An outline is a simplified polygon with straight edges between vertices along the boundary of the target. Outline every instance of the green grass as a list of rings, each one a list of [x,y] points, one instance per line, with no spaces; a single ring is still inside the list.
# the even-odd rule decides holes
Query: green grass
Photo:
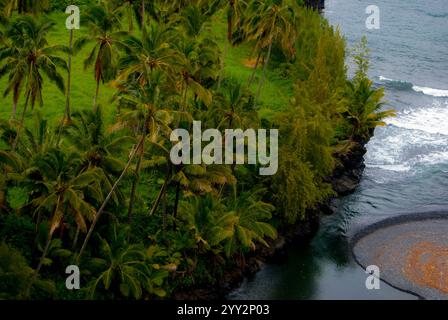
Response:
[[[290,80],[281,78],[274,73],[268,70],[267,74],[267,78],[262,89],[260,99],[260,108],[259,112],[262,117],[270,117],[276,110],[280,110],[287,107],[290,98],[293,94],[292,82]],[[251,58],[256,59],[256,54],[250,44],[245,43],[239,46],[233,47],[229,45],[227,55],[225,58],[225,76],[238,79],[244,83],[247,83],[254,69],[244,65],[245,60]],[[221,49],[224,53],[227,31],[226,19],[224,15],[214,16],[212,28],[215,38]],[[250,89],[255,94],[257,90],[259,81],[262,76],[262,66],[260,65],[256,74],[255,80]]]
[[[72,111],[92,109],[95,87],[95,82],[92,68],[84,70],[83,62],[93,45],[90,45],[73,57],[72,74]],[[280,78],[270,71],[261,93],[260,116],[270,118],[275,111],[286,107],[293,91],[291,81]],[[253,69],[244,65],[246,59],[253,57],[252,48],[247,44],[236,47],[229,46],[225,62],[225,76],[238,79],[244,83],[247,83]],[[65,95],[57,89],[55,85],[44,77],[44,83],[43,96],[44,104],[41,109],[37,104],[34,108],[40,110],[44,118],[55,124],[63,118],[65,106]],[[54,29],[49,35],[48,40],[50,45],[68,45],[69,33],[65,26],[66,15],[62,13],[53,13],[48,16],[57,24]],[[100,88],[98,103],[103,109],[106,123],[113,123],[116,106],[110,101],[115,90],[105,83]],[[226,36],[226,23],[223,15],[213,17],[212,32],[222,51],[224,51]],[[10,119],[12,104],[12,96],[2,97],[7,84],[7,75],[0,80],[0,119]],[[75,30],[73,41],[88,33],[88,28],[81,25],[81,30]],[[262,73],[260,66],[254,83],[250,89],[255,93]],[[18,115],[22,110],[24,101],[24,91],[18,105]],[[27,124],[32,118],[32,112],[27,112],[26,119]],[[127,30],[127,24],[123,22],[123,28]],[[61,72],[66,79],[66,71]]]

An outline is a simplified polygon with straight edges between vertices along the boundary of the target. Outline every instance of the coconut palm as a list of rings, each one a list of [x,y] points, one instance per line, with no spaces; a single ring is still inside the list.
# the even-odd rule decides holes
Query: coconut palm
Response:
[[[232,214],[226,213],[226,209],[221,200],[210,195],[199,197],[192,197],[185,201],[181,201],[179,209],[179,219],[185,223],[192,232],[199,252],[210,251],[223,244],[224,241],[232,236],[233,230],[233,226],[236,222],[236,217]]]
[[[175,45],[178,52],[181,54],[180,65],[181,91],[182,98],[181,106],[186,110],[189,95],[200,101],[207,106],[210,106],[212,102],[212,92],[207,87],[207,83],[214,82],[218,76],[219,70],[219,61],[218,54],[219,50],[214,42],[208,39],[193,41],[189,39],[180,39]]]
[[[84,67],[87,68],[94,64],[94,76],[96,83],[93,105],[94,112],[98,106],[97,102],[99,93],[100,83],[105,83],[115,78],[116,74],[116,68],[119,57],[119,49],[122,47],[121,38],[128,33],[119,31],[121,26],[121,15],[119,9],[113,7],[105,2],[101,2],[101,4],[95,6],[90,9],[86,16],[86,21],[91,29],[89,35],[81,38],[76,41],[74,45],[74,51],[78,52],[88,44],[93,42],[94,46],[87,57],[84,62]]]
[[[54,23],[50,22],[36,22],[33,18],[25,16],[18,19],[14,22],[8,30],[7,34],[10,41],[11,47],[2,51],[2,58],[15,60],[19,67],[14,67],[10,70],[10,86],[15,95],[21,88],[23,80],[19,80],[23,71],[26,79],[25,92],[26,97],[19,127],[13,149],[17,144],[22,127],[29,102],[33,108],[37,101],[42,107],[43,103],[42,92],[44,80],[42,74],[45,74],[58,88],[62,92],[64,92],[64,83],[63,78],[58,71],[58,68],[68,69],[65,60],[54,54],[65,49],[61,46],[49,46],[46,37],[48,33],[54,27]],[[12,58],[15,54],[19,58]]]
[[[172,178],[172,182],[176,184],[176,193],[174,205],[173,215],[176,219],[178,207],[178,204],[181,199],[181,191],[184,197],[203,196],[210,194],[217,197],[221,195],[225,186],[232,186],[236,185],[236,179],[231,170],[227,166],[219,165],[187,165],[189,166],[181,165],[175,167]]]
[[[169,126],[172,121],[172,116],[170,110],[161,109],[161,103],[164,99],[164,94],[166,94],[161,87],[164,77],[161,71],[153,73],[149,82],[144,86],[137,85],[137,87],[124,90],[119,94],[120,103],[125,104],[132,110],[121,116],[114,128],[138,128],[138,135],[145,138],[138,152],[138,157],[135,172],[135,178],[132,184],[128,213],[129,222],[131,223],[136,190],[138,183],[146,149],[145,146],[147,142],[151,145],[159,143],[159,137],[162,135],[168,138],[171,132]]]
[[[71,119],[71,110],[70,112],[71,103],[70,99],[71,97],[71,85],[72,67],[73,45],[74,29],[70,29],[69,42],[68,52],[67,71],[67,77],[66,98],[66,106],[65,110],[64,119],[67,123],[70,123]]]
[[[20,142],[19,140],[18,151],[22,156],[30,161],[34,159],[47,153],[48,151],[56,146],[56,138],[54,133],[48,124],[48,121],[42,118],[40,112],[36,112],[34,116],[33,126],[30,128],[24,128],[24,135]]]
[[[9,18],[15,10],[19,14],[28,13],[37,14],[41,12],[49,9],[50,5],[50,0],[41,0],[37,1],[29,0],[0,0],[0,10]]]
[[[0,69],[0,78],[8,74],[8,83],[3,94],[4,98],[5,97],[12,93],[12,101],[13,99],[11,117],[13,120],[16,118],[17,108],[18,103],[24,83],[26,80],[26,71],[27,65],[25,59],[19,55],[19,49],[13,46],[5,47],[0,50],[0,62],[4,62]]]
[[[254,191],[239,193],[233,197],[227,205],[227,210],[236,217],[233,227],[233,231],[231,235],[226,241],[225,248],[225,252],[227,256],[231,256],[237,253],[241,253],[250,249],[255,250],[257,241],[258,242],[268,247],[265,237],[273,239],[277,237],[276,229],[266,222],[271,218],[272,213],[275,208],[271,205],[260,200],[265,190],[260,189]]]
[[[38,223],[43,215],[50,213],[49,222],[49,228],[47,240],[37,267],[28,288],[27,293],[36,279],[46,258],[51,241],[55,230],[60,227],[62,222],[70,216],[81,231],[86,232],[87,228],[86,220],[92,220],[95,213],[94,207],[87,201],[87,197],[96,201],[101,201],[102,198],[101,189],[98,183],[100,177],[97,170],[91,169],[81,172],[79,170],[80,159],[77,154],[67,153],[57,149],[51,149],[45,154],[37,158],[34,162],[33,169],[29,171],[25,179],[33,186],[32,194],[39,195],[31,201],[30,205],[35,208],[35,214],[38,215]]]
[[[151,81],[151,74],[156,71],[162,71],[165,75],[167,81],[174,81],[176,70],[177,60],[179,60],[179,54],[173,48],[171,44],[175,42],[174,31],[169,25],[152,23],[147,30],[143,32],[141,40],[135,37],[129,37],[123,41],[125,54],[120,58],[119,65],[120,72],[118,80],[125,81],[137,82],[140,86],[144,86]]]
[[[102,178],[103,188],[109,191],[112,187],[113,181],[113,177],[119,175],[123,169],[125,165],[118,155],[125,151],[128,146],[135,142],[135,139],[120,132],[113,134],[107,134],[104,130],[101,109],[97,109],[96,112],[85,110],[81,112],[75,112],[73,115],[73,121],[69,126],[64,129],[63,135],[69,144],[81,154],[81,170],[87,170],[90,168],[97,168]],[[116,203],[123,197],[118,191],[114,198]]]
[[[5,94],[13,93],[13,110],[17,105],[18,97],[25,81],[26,81],[25,90],[26,101],[22,114],[21,127],[29,103],[34,107],[36,101],[43,106],[42,92],[43,82],[42,72],[64,93],[64,85],[63,78],[57,68],[62,68],[67,69],[66,62],[55,54],[65,48],[62,46],[49,46],[45,36],[53,29],[55,23],[49,22],[36,22],[32,17],[21,17],[14,22],[7,31],[8,40],[9,45],[1,50],[0,61],[4,61],[1,74],[9,73],[9,83],[5,91]]]
[[[218,77],[219,73],[220,55],[219,47],[209,36],[211,28],[207,15],[202,14],[200,7],[196,5],[189,5],[181,13],[179,17],[180,27],[181,31],[188,36],[178,40],[175,45],[177,50],[183,55],[182,62],[181,75],[184,82],[184,97],[186,98],[187,91],[191,89],[195,96],[201,100],[206,104],[209,105],[211,101],[211,96],[208,92],[203,90],[204,85],[206,81],[210,81],[214,82]]]
[[[136,15],[138,10],[136,5],[138,0],[114,0],[116,1],[112,1],[115,7],[115,8],[119,8],[124,14],[126,17],[129,25],[128,30],[131,34],[134,30],[134,23]]]
[[[142,136],[139,140],[137,144],[135,145],[130,153],[128,161],[126,165],[120,175],[116,180],[109,192],[105,198],[101,206],[96,213],[90,226],[81,248],[76,258],[77,262],[79,262],[83,254],[92,235],[95,228],[96,224],[101,216],[104,212],[109,202],[113,196],[121,182],[126,175],[132,164],[138,152],[142,146],[146,137]]]
[[[214,117],[218,128],[225,129],[238,129],[255,128],[259,126],[259,122],[257,113],[252,104],[252,97],[245,86],[241,82],[234,80],[230,80],[224,84],[224,88],[217,94],[216,103],[210,110],[211,117]]]
[[[228,1],[226,0],[221,2],[224,7],[226,12],[227,24],[227,41],[225,45],[222,61],[221,59],[221,66],[220,75],[218,83],[218,88],[222,87],[221,86],[221,82],[223,77],[223,72],[225,65],[225,61],[228,51],[228,46],[233,43],[233,35],[234,31],[233,31],[235,27],[240,27],[242,22],[243,14],[244,11],[247,7],[247,1],[243,0],[232,0]]]
[[[132,297],[135,299],[139,299],[146,293],[162,297],[167,293],[160,287],[165,279],[168,275],[168,271],[160,267],[153,262],[148,250],[145,250],[144,246],[139,244],[128,244],[126,240],[125,232],[115,230],[112,242],[101,238],[100,253],[100,258],[91,259],[90,265],[100,268],[101,272],[92,282],[89,286],[89,296],[92,300],[101,286],[107,290],[114,288],[125,298]]]
[[[258,102],[265,79],[266,75],[267,67],[269,63],[274,43],[279,42],[282,48],[286,52],[293,52],[296,33],[296,17],[294,8],[286,1],[280,0],[255,0],[250,7],[250,14],[246,26],[246,32],[247,40],[252,40],[256,41],[256,50],[260,52],[267,49],[267,54],[264,63],[263,73],[256,94],[255,104]]]
[[[197,39],[205,32],[210,31],[211,26],[208,17],[202,14],[200,8],[196,5],[189,5],[181,11],[180,15],[178,19],[187,37]]]

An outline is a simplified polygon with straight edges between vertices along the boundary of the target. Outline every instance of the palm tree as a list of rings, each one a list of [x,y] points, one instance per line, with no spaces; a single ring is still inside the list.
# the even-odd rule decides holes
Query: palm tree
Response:
[[[137,154],[145,140],[145,136],[142,136],[139,141],[134,147],[131,152],[127,163],[120,175],[117,179],[98,210],[95,215],[85,238],[82,246],[80,250],[76,259],[78,263],[79,262],[83,254],[95,228],[96,224],[101,216],[104,212],[109,202],[123,179],[131,166]]]
[[[143,32],[141,40],[133,36],[129,37],[123,41],[125,54],[120,58],[119,65],[120,74],[118,80],[125,82],[126,81],[137,82],[140,86],[144,86],[151,81],[151,74],[156,71],[161,71],[165,76],[167,81],[174,81],[174,77],[176,73],[176,67],[180,58],[178,53],[174,50],[172,45],[175,41],[173,29],[168,25],[152,23],[149,28]]]
[[[181,165],[175,167],[173,175],[171,179],[176,185],[176,194],[175,198],[173,216],[177,218],[178,204],[181,199],[180,191],[183,191],[183,196],[186,197],[212,195],[216,197],[220,196],[225,186],[232,186],[236,185],[236,179],[231,170],[227,166],[219,165],[189,165],[187,166]],[[152,212],[154,212],[154,207]]]
[[[347,95],[350,103],[348,108],[344,115],[344,116],[352,126],[351,139],[355,141],[359,140],[364,141],[373,135],[373,130],[378,126],[385,126],[383,119],[397,115],[394,110],[388,110],[380,111],[385,104],[381,102],[384,95],[384,88],[376,89],[372,89],[372,82],[367,78],[363,78],[358,81],[352,82],[349,81],[347,87]]]
[[[233,232],[226,242],[225,247],[225,254],[229,257],[236,253],[242,253],[242,251],[250,249],[254,250],[256,247],[256,241],[268,247],[268,245],[264,238],[267,237],[275,239],[277,235],[276,229],[266,222],[270,219],[272,213],[275,208],[271,205],[260,200],[261,196],[266,190],[260,189],[253,191],[235,194],[228,205],[227,210],[236,217],[233,227]]]
[[[15,120],[17,111],[17,107],[20,96],[26,76],[26,62],[19,54],[19,49],[13,46],[5,47],[0,50],[0,62],[5,62],[0,69],[0,77],[4,77],[7,73],[9,81],[2,96],[6,97],[12,92],[13,101],[11,118]]]
[[[92,282],[89,287],[89,297],[93,299],[101,284],[107,290],[114,288],[121,293],[123,297],[127,298],[131,296],[136,299],[140,299],[145,291],[160,297],[164,297],[167,293],[160,287],[163,281],[168,275],[168,271],[155,265],[142,244],[127,244],[125,233],[115,230],[113,240],[111,243],[102,238],[100,249],[101,258],[96,258],[91,260],[90,264],[99,267],[102,271]]]
[[[34,106],[36,101],[43,105],[42,94],[43,81],[41,70],[63,93],[64,89],[63,79],[57,69],[58,67],[67,68],[65,60],[53,54],[64,49],[62,46],[49,46],[46,37],[48,33],[54,27],[54,23],[50,22],[37,23],[32,17],[22,17],[13,23],[7,31],[8,45],[0,50],[0,61],[5,61],[1,69],[0,76],[9,73],[9,83],[3,95],[13,94],[13,117],[15,117],[16,109],[21,90],[26,80],[25,93],[26,97],[25,106],[22,114],[21,127],[23,124],[23,119],[29,102]]]
[[[181,105],[185,111],[187,107],[187,101],[189,94],[195,97],[193,98],[200,101],[207,106],[210,106],[212,102],[212,94],[207,85],[210,80],[215,81],[219,72],[218,49],[215,43],[208,39],[193,41],[189,39],[180,39],[175,45],[177,50],[181,55],[180,66],[181,86],[182,84],[181,93]]]
[[[87,229],[86,218],[91,221],[95,214],[95,208],[86,200],[87,196],[97,201],[101,201],[102,197],[98,183],[100,177],[97,170],[92,169],[82,172],[79,171],[79,166],[80,160],[77,154],[69,154],[57,149],[51,149],[45,154],[36,159],[34,165],[35,169],[30,170],[28,178],[34,187],[32,194],[39,194],[39,196],[31,201],[31,206],[34,207],[39,220],[42,215],[48,212],[51,213],[49,230],[47,240],[37,267],[27,290],[27,297],[29,294],[29,290],[36,279],[46,258],[51,241],[55,230],[59,228],[67,215],[71,216],[80,230],[86,233]]]
[[[227,41],[232,44],[233,38],[233,30],[235,26],[239,27],[241,25],[243,14],[248,4],[246,0],[232,0],[228,1],[225,1],[226,12],[227,18]]]
[[[222,92],[217,93],[217,102],[214,107],[210,109],[211,117],[215,118],[218,124],[217,127],[223,129],[241,128],[242,129],[258,127],[259,123],[258,114],[251,103],[252,97],[244,85],[240,81],[232,80],[225,83]]]
[[[70,104],[71,92],[71,85],[72,67],[73,45],[74,28],[70,30],[69,41],[69,47],[67,67],[67,78],[66,99],[66,105],[64,117],[66,122],[70,124],[71,118]]]
[[[203,15],[198,5],[190,5],[184,8],[180,14],[179,20],[185,33],[187,37],[197,39],[205,32],[210,31],[210,24],[208,16]]]
[[[122,46],[120,39],[128,33],[115,30],[120,30],[121,23],[120,20],[121,16],[119,10],[111,8],[111,5],[101,1],[101,5],[96,5],[90,9],[86,17],[86,21],[91,29],[90,34],[77,40],[74,45],[75,52],[78,52],[88,44],[93,42],[95,45],[84,62],[84,67],[87,68],[94,63],[94,76],[96,83],[96,87],[93,105],[94,112],[98,106],[97,102],[99,93],[100,82],[105,83],[115,78],[116,74],[116,66],[119,56],[119,50]]]
[[[353,56],[354,61],[357,67],[354,78],[347,82],[346,97],[348,101],[348,109],[342,114],[351,125],[352,131],[349,137],[351,141],[367,141],[373,134],[376,127],[385,125],[384,118],[396,116],[395,111],[391,110],[380,111],[385,104],[382,100],[384,96],[384,88],[380,88],[376,89],[372,88],[373,83],[368,77],[370,51],[367,46],[367,38],[364,36],[358,44],[354,47]]]
[[[134,22],[136,15],[136,6],[137,0],[119,0],[115,2],[114,1],[115,7],[115,8],[119,8],[122,12],[123,11],[127,18],[129,26],[128,29],[129,33],[132,33],[134,30]]]
[[[256,0],[251,4],[250,13],[246,27],[247,39],[256,41],[256,49],[260,52],[267,48],[267,55],[264,64],[263,73],[256,93],[255,104],[258,102],[265,79],[268,64],[269,64],[274,42],[280,42],[282,48],[286,51],[293,52],[296,34],[296,18],[294,8],[287,3],[286,5],[283,0]]]
[[[221,66],[220,76],[218,82],[218,90],[221,86],[221,83],[223,75],[223,71],[225,66],[225,61],[228,51],[228,45],[233,43],[233,31],[236,25],[237,27],[241,26],[242,18],[244,10],[247,8],[247,1],[243,0],[232,0],[228,1],[226,0],[222,2],[226,10],[227,22],[227,41],[225,45]]]
[[[18,151],[23,157],[29,161],[33,161],[34,159],[47,153],[48,151],[56,146],[55,136],[49,125],[47,120],[42,119],[40,112],[36,112],[34,115],[34,122],[32,128],[25,128],[24,133],[24,137],[19,143],[18,147]]]
[[[0,0],[0,10],[9,18],[15,10],[20,14],[27,13],[37,14],[41,12],[49,9],[50,5],[49,0],[41,0],[37,1],[29,0]]]
[[[37,100],[42,107],[43,103],[42,95],[43,81],[42,72],[55,84],[61,92],[64,92],[64,81],[62,75],[58,72],[58,68],[62,68],[67,69],[66,62],[61,58],[53,54],[64,49],[62,46],[49,46],[46,37],[48,33],[54,27],[54,23],[50,22],[37,23],[32,17],[21,17],[15,21],[9,29],[7,34],[12,47],[3,51],[3,58],[18,59],[17,63],[21,67],[14,68],[10,74],[10,86],[14,93],[19,92],[22,84],[24,80],[20,80],[22,70],[26,79],[25,92],[25,103],[20,122],[20,125],[13,148],[17,145],[17,144],[22,127],[29,102],[33,108]],[[16,54],[19,58],[10,58]]]
[[[143,86],[138,85],[136,88],[132,88],[121,92],[119,96],[120,102],[125,104],[132,109],[123,115],[115,126],[115,128],[138,128],[138,135],[144,138],[143,142],[138,152],[138,157],[135,172],[136,176],[132,183],[131,194],[129,201],[128,218],[131,224],[136,190],[139,180],[145,153],[145,144],[148,143],[152,145],[158,143],[161,134],[168,138],[171,132],[169,126],[172,121],[171,111],[160,109],[161,103],[165,98],[161,94],[165,93],[161,87],[164,78],[162,72],[154,72],[149,82]]]
[[[64,130],[63,135],[67,140],[81,155],[81,162],[80,167],[82,171],[92,168],[96,168],[101,176],[104,189],[109,190],[112,188],[113,180],[113,176],[118,176],[123,169],[125,165],[117,156],[124,151],[126,147],[132,143],[135,143],[135,139],[120,132],[117,134],[105,134],[103,126],[102,110],[98,108],[96,112],[85,110],[81,112],[75,112],[73,115],[73,122]],[[116,203],[124,197],[118,192],[113,199]]]
[[[179,209],[179,219],[184,222],[193,233],[193,236],[196,242],[197,248],[202,254],[205,251],[211,251],[221,245],[232,236],[233,230],[233,226],[236,221],[236,217],[232,214],[228,214],[225,207],[220,199],[209,194],[201,197],[191,197],[186,201],[181,201]]]

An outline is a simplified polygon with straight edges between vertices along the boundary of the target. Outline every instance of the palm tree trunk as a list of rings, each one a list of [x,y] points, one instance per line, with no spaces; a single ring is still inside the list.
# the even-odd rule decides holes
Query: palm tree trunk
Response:
[[[43,265],[44,260],[47,256],[49,247],[51,242],[54,231],[53,227],[51,226],[50,225],[50,230],[48,234],[47,240],[41,257],[38,265],[31,280],[28,285],[25,292],[25,298],[29,297],[32,286],[37,279],[39,273]],[[55,214],[58,212],[60,204],[60,198],[58,198],[55,208],[54,213]]]
[[[71,85],[71,77],[72,61],[73,41],[73,29],[71,29],[70,32],[69,46],[68,65],[68,69],[67,86],[65,116],[65,120],[69,121],[71,120],[70,105]]]
[[[271,39],[269,46],[267,57],[267,58],[264,65],[263,70],[262,78],[261,78],[257,92],[255,102],[255,109],[257,106],[258,101],[259,103],[259,99],[261,94],[261,90],[265,81],[266,76],[267,66],[268,66],[272,50],[273,43],[273,39]]]
[[[187,105],[188,89],[188,83],[185,83],[185,91],[183,92],[182,105],[183,111],[186,111],[187,109]]]
[[[256,61],[256,63],[253,69],[253,71],[250,78],[248,83],[248,87],[250,87],[252,84],[255,78],[256,72],[258,68],[259,63],[261,59],[261,50],[258,54]]]
[[[80,231],[80,227],[78,225],[77,228],[73,242],[72,247],[72,252],[75,249],[78,241]]]
[[[220,71],[219,75],[218,84],[218,91],[221,87],[222,81],[224,74],[225,62],[227,58],[228,51],[229,45],[228,41],[227,40],[225,43],[223,55],[221,61]]]
[[[70,30],[69,43],[68,65],[67,84],[66,99],[66,103],[64,115],[62,122],[58,131],[57,142],[56,146],[59,146],[63,128],[64,126],[64,121],[71,122],[70,100],[71,94],[71,78],[72,62],[73,40],[73,29]]]
[[[177,218],[178,209],[178,205],[180,200],[180,182],[177,182],[176,187],[176,191],[174,207],[173,216],[175,218]]]
[[[167,224],[168,212],[167,199],[167,195],[166,188],[163,194],[163,238],[166,239]]]
[[[48,252],[49,247],[52,239],[53,232],[49,232],[47,240],[43,253],[41,257],[38,265],[34,273],[32,278],[27,287],[25,293],[25,298],[29,298],[30,293],[32,286],[37,279],[37,277],[43,265],[43,262]]]
[[[94,98],[93,107],[93,111],[96,112],[97,110],[97,101],[99,93],[100,80],[97,80],[96,87],[95,95]]]
[[[14,121],[16,118],[17,110],[17,106],[18,102],[14,100],[13,103],[12,109],[12,113],[11,117]]]
[[[170,165],[168,165],[168,166],[164,183],[161,188],[156,199],[150,212],[149,215],[153,215],[156,211],[160,203],[167,188],[169,182],[171,169]]]
[[[139,157],[137,161],[136,170],[136,177],[132,183],[129,206],[128,211],[128,224],[131,225],[132,221],[132,216],[134,205],[136,189],[139,183],[140,179],[140,173],[142,161],[143,161],[144,151],[145,146],[144,145],[144,139],[140,149],[140,153]],[[146,134],[146,130],[144,130],[143,135],[143,140]]]
[[[128,11],[129,27],[129,33],[133,33],[134,27],[133,19],[134,19],[133,7],[132,2],[129,5]]]
[[[145,28],[145,21],[146,23],[145,18],[146,14],[145,9],[145,2],[146,1],[142,0],[142,5],[141,3],[142,11],[142,18],[141,16],[142,22],[141,20],[142,26],[141,25],[142,32]]]
[[[25,9],[25,5],[24,0],[19,0],[18,5],[18,11],[19,15],[21,15]]]
[[[113,194],[124,177],[129,168],[133,161],[137,152],[141,146],[144,140],[144,137],[142,137],[137,146],[136,146],[131,154],[127,164],[123,170],[121,174],[106,197],[102,205],[98,211],[95,215],[91,225],[82,246],[79,253],[77,257],[77,261],[78,263],[86,248],[87,244],[100,217],[104,211]]]
[[[14,151],[15,151],[20,137],[20,134],[23,128],[25,116],[29,102],[30,95],[30,91],[28,91],[23,111],[22,112],[21,118],[18,130],[16,134],[16,137],[13,144],[12,149]]]
[[[231,14],[229,13],[227,17],[227,41],[225,41],[225,44],[223,56],[221,60],[221,68],[218,81],[218,91],[221,87],[222,79],[225,66],[225,62],[227,57],[229,45],[232,41],[232,37],[233,31],[232,33],[233,22]]]

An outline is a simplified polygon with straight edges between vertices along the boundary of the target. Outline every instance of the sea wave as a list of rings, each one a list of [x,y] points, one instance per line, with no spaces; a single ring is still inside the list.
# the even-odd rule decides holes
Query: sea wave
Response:
[[[398,90],[403,90],[408,91],[412,90],[419,93],[422,93],[429,96],[438,97],[448,97],[448,90],[438,89],[427,87],[414,85],[413,83],[405,81],[391,79],[383,76],[379,76],[378,78],[381,83],[386,86]]]
[[[413,89],[414,91],[424,93],[424,94],[436,97],[448,97],[448,90],[443,90],[426,87],[413,86]]]

